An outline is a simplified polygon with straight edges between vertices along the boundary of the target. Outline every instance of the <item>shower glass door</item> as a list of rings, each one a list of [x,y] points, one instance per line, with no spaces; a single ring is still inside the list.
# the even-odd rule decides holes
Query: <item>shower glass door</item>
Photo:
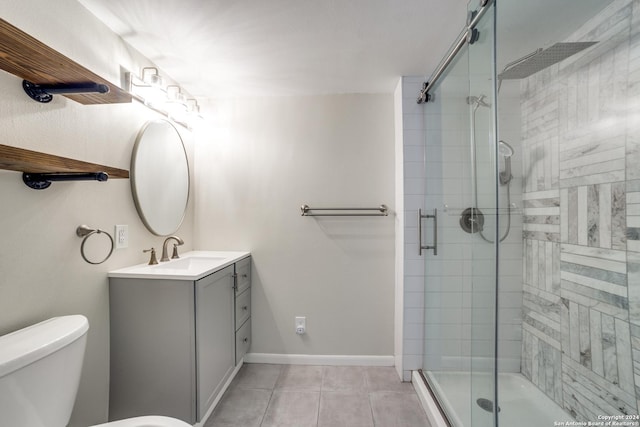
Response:
[[[458,54],[432,93],[434,99],[424,106],[425,136],[426,195],[424,208],[427,212],[438,211],[438,255],[425,255],[425,329],[423,370],[429,385],[452,425],[458,427],[486,427],[498,425],[493,410],[496,393],[495,357],[496,335],[496,231],[497,227],[496,158],[493,63],[494,47],[494,10],[492,6],[476,26],[472,44],[467,44]],[[469,10],[474,11],[480,8],[477,0],[471,0]]]
[[[497,346],[497,255],[499,238],[498,233],[501,209],[498,209],[498,183],[496,165],[496,142],[495,121],[496,113],[494,68],[495,60],[495,7],[491,6],[476,27],[477,39],[469,48],[469,70],[470,146],[472,171],[470,180],[476,217],[475,233],[470,234],[471,256],[471,314],[470,359],[471,385],[471,427],[486,427],[499,425],[495,409],[497,400]],[[476,1],[470,1],[470,11],[480,8]]]

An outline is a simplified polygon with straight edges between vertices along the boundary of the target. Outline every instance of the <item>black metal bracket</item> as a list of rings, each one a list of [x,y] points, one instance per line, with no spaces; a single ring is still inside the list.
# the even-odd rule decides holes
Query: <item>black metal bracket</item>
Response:
[[[421,104],[427,102],[429,102],[433,100],[433,95],[429,94],[428,91],[430,89],[429,82],[423,82],[422,89],[421,89],[419,97],[417,99],[417,104]]]
[[[90,82],[86,83],[72,83],[68,84],[64,83],[54,84],[38,84],[32,83],[24,79],[22,85],[25,92],[34,100],[41,103],[47,103],[52,100],[54,94],[65,94],[88,93],[100,93],[104,94],[109,92],[109,87],[104,84]]]
[[[108,174],[105,172],[83,173],[30,173],[24,172],[22,177],[25,184],[32,189],[41,190],[48,188],[53,181],[78,181],[85,180],[108,181]]]

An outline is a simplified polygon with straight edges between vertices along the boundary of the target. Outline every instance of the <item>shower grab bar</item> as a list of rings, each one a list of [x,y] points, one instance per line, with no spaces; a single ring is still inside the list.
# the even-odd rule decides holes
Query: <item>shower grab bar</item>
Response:
[[[433,250],[433,255],[437,255],[437,209],[433,209],[433,214],[423,214],[421,209],[419,209],[418,222],[419,248],[419,255],[421,256],[423,250]],[[434,238],[433,245],[422,245],[422,219],[433,219],[433,232]]]
[[[388,216],[388,207],[383,204],[378,207],[372,208],[351,208],[347,207],[335,208],[312,208],[305,204],[301,206],[301,215],[304,216]],[[338,211],[340,212],[319,213],[315,213],[311,211]],[[367,211],[378,211],[376,212],[365,212]]]

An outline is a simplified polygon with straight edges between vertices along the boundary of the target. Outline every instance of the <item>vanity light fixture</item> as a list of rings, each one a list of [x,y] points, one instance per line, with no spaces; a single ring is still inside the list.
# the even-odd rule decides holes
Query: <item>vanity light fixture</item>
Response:
[[[159,74],[157,67],[144,67],[142,70],[142,80],[150,86],[158,88],[162,88],[164,82],[163,78]]]
[[[180,87],[176,85],[167,86],[166,94],[165,109],[171,119],[178,122],[185,118],[185,114],[187,110],[186,95],[182,92]]]
[[[126,72],[126,80],[128,83],[128,90],[135,99],[143,103],[148,107],[172,120],[174,122],[183,126],[188,129],[192,128],[195,121],[202,118],[199,112],[199,106],[196,100],[188,96],[179,85],[172,85],[164,86],[164,80],[156,67],[144,67],[141,71],[140,76],[130,72]]]

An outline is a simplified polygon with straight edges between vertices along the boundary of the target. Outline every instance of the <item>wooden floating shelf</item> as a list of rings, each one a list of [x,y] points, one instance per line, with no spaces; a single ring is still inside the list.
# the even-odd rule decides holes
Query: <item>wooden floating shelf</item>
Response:
[[[132,101],[131,94],[97,75],[4,20],[0,19],[0,68],[20,78],[36,84],[76,83],[91,82],[108,85],[110,91],[104,94],[96,93],[68,94],[61,95],[85,105],[96,104],[127,103]]]
[[[106,172],[110,179],[117,178],[129,178],[129,171],[106,166],[43,153],[0,144],[0,169],[32,173],[72,173],[95,172]]]

